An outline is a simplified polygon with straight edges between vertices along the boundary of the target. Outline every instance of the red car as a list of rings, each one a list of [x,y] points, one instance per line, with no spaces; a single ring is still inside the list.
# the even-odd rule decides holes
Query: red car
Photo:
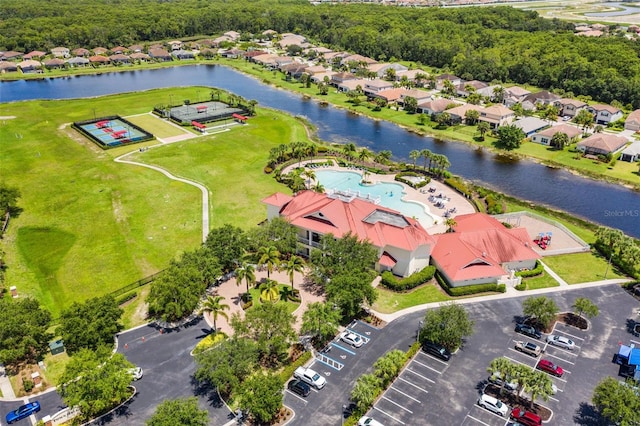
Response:
[[[516,421],[519,424],[527,426],[541,426],[542,422],[541,417],[529,411],[527,411],[520,407],[515,407],[512,411],[510,416],[512,420]]]
[[[543,359],[541,360],[540,360],[536,367],[538,369],[546,372],[555,376],[560,377],[564,374],[563,368],[559,366],[548,360],[544,359]]]

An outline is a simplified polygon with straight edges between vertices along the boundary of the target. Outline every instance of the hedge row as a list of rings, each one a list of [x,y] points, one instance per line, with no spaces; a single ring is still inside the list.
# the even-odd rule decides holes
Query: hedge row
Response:
[[[534,269],[528,270],[519,271],[514,274],[518,276],[525,278],[530,277],[537,276],[543,273],[544,269],[544,268],[541,262],[537,261],[536,262],[536,266]]]
[[[390,290],[397,291],[404,291],[412,289],[432,279],[436,271],[435,266],[428,266],[418,272],[414,273],[407,277],[399,279],[390,272],[385,270],[381,275],[381,283]]]
[[[467,196],[468,197],[472,197],[473,193],[472,189],[467,186],[464,182],[459,179],[454,177],[454,178],[445,179],[445,183],[462,194]]]
[[[282,382],[285,383],[292,377],[294,372],[296,368],[305,364],[309,360],[310,360],[312,356],[311,352],[306,351],[302,353],[298,359],[285,367],[283,369],[279,374],[279,376]]]
[[[421,188],[425,186],[430,182],[430,178],[426,178],[422,181],[418,183],[414,183],[414,182],[407,179],[404,179],[401,175],[409,176],[414,175],[418,176],[417,174],[413,173],[414,174],[410,174],[407,172],[403,172],[403,173],[396,175],[394,179],[399,182],[403,183],[415,189],[417,189]]]
[[[491,283],[458,287],[450,287],[441,275],[442,274],[436,273],[436,278],[438,282],[445,291],[451,296],[464,296],[481,293],[490,292],[497,292],[502,293],[506,292],[506,286],[503,284]]]

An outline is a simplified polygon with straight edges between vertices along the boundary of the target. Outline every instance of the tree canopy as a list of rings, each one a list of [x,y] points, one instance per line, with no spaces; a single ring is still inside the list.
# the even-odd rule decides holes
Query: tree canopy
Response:
[[[59,331],[68,352],[72,354],[82,349],[96,350],[100,346],[113,347],[115,334],[123,329],[120,319],[123,311],[112,296],[107,295],[102,297],[90,299],[83,303],[76,302],[61,313]]]
[[[444,346],[451,351],[461,347],[463,338],[472,334],[473,332],[474,321],[469,318],[463,306],[453,303],[442,304],[439,308],[428,310],[425,315],[423,325],[419,333],[419,340],[421,344],[426,341],[430,341],[438,343]]]
[[[632,387],[619,381],[612,377],[606,377],[595,388],[593,394],[593,402],[602,415],[606,418],[613,424],[617,424],[623,426],[628,426],[640,424],[640,398],[637,393]]]
[[[0,299],[0,310],[2,314],[0,318],[0,363],[11,367],[21,362],[35,363],[48,349],[48,343],[52,336],[47,330],[50,326],[51,316],[49,312],[43,309],[36,300],[29,298],[23,298],[15,300],[6,297]]]
[[[346,272],[350,273],[355,272],[366,272],[371,271],[377,259],[377,251],[369,242],[360,242],[356,236],[349,233],[341,238],[337,239],[331,234],[326,234],[321,237],[320,242],[321,249],[313,249],[310,256],[312,267],[312,273],[315,280],[322,284],[326,283],[327,279],[333,278]]]
[[[524,300],[522,304],[523,308],[523,314],[534,318],[545,328],[549,326],[555,319],[558,312],[558,308],[555,302],[551,299],[545,296],[540,296],[538,297],[530,297]]]
[[[205,246],[212,250],[213,255],[218,259],[220,266],[224,272],[229,272],[234,270],[239,263],[249,246],[249,241],[246,232],[240,228],[227,224],[218,228],[212,229],[209,233],[205,242]]]
[[[177,424],[184,426],[207,426],[209,422],[207,410],[201,410],[198,406],[198,399],[194,397],[172,400],[166,400],[157,406],[156,410],[152,417],[146,423],[147,426],[173,426]]]

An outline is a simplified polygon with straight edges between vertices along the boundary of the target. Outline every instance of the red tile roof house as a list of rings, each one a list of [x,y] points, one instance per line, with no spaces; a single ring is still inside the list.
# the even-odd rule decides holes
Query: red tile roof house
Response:
[[[450,286],[455,287],[488,283],[494,283],[515,271],[535,268],[536,262],[541,256],[531,248],[534,244],[525,228],[508,228],[491,216],[481,213],[470,214],[455,216],[456,224],[454,232],[436,235],[436,245],[431,255],[432,263]]]
[[[565,133],[568,137],[570,141],[578,139],[583,132],[575,126],[570,125],[563,123],[538,132],[534,134],[531,139],[533,142],[542,144],[546,145],[550,145],[551,140],[555,134],[560,132]]]
[[[433,100],[418,104],[418,113],[424,113],[429,115],[433,115],[438,114],[445,111],[449,105],[454,104],[457,106],[458,104],[448,99],[444,98],[438,98]]]
[[[640,131],[640,109],[634,111],[629,114],[625,121],[625,125],[624,126],[626,130],[629,130],[637,132]]]
[[[51,48],[51,52],[54,57],[59,58],[68,58],[70,55],[70,49],[65,47],[56,47],[52,49]]]
[[[585,154],[602,155],[613,154],[625,147],[628,141],[625,137],[603,133],[596,133],[579,142],[576,146],[576,149],[585,153]]]
[[[307,190],[292,196],[276,193],[262,200],[267,206],[267,215],[269,220],[278,217],[284,218],[298,229],[298,239],[302,246],[300,254],[308,256],[312,248],[318,248],[321,235],[332,234],[335,238],[340,238],[350,233],[362,241],[369,241],[378,251],[379,258],[375,266],[378,271],[388,270],[399,276],[407,276],[428,266],[435,239],[415,220],[406,217],[394,210],[377,205],[372,202],[357,197],[336,192],[332,194],[320,194]]]
[[[623,113],[620,109],[613,107],[609,105],[601,104],[591,105],[587,107],[587,110],[593,114],[594,114],[594,121],[596,125],[606,125],[613,122],[617,121],[623,117]]]
[[[39,59],[45,56],[46,54],[46,52],[40,51],[33,51],[26,54],[23,57],[24,60],[36,59]]]

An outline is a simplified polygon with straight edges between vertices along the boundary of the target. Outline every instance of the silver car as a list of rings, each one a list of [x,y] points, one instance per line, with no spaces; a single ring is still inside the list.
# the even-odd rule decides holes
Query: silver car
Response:
[[[576,344],[572,340],[563,336],[555,335],[548,335],[546,341],[551,345],[557,346],[569,350],[574,350]]]

